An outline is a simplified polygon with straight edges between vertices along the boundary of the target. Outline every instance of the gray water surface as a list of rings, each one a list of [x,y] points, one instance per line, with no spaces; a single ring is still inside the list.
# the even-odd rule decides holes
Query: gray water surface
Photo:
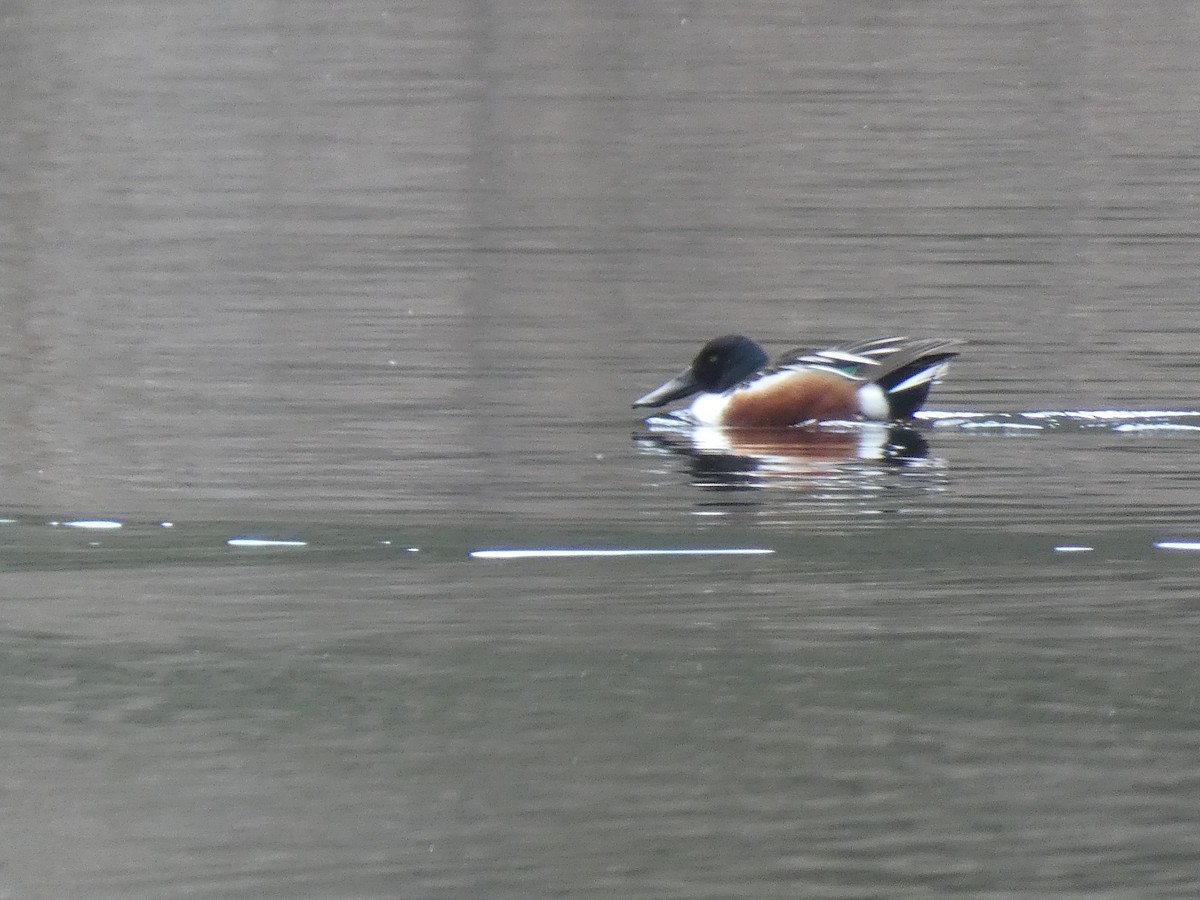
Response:
[[[1196,430],[1200,25],[1193,4],[872,2],[612,5],[132,2],[16,5],[0,21],[0,668],[0,897],[977,897],[1195,897],[1200,889],[1197,553],[1200,525]],[[764,450],[657,440],[628,403],[682,367],[705,339],[737,330],[771,350],[901,333],[968,341],[928,406],[942,415],[917,426],[921,452],[899,460],[864,458],[857,433]],[[473,549],[765,550],[760,554],[485,560]]]

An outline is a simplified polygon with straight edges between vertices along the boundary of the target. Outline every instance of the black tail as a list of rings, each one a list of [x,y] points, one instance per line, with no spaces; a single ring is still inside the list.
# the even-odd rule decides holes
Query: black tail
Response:
[[[882,388],[886,394],[893,419],[909,418],[923,406],[931,389],[940,379],[946,370],[949,360],[957,356],[957,351],[949,349],[959,344],[955,341],[932,340],[911,343],[899,349],[896,353],[880,361],[880,370],[871,373],[871,380]]]

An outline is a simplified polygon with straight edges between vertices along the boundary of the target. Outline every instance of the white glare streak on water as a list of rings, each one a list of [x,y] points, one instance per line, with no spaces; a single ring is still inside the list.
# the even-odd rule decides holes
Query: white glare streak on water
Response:
[[[619,549],[557,548],[500,549],[475,549],[469,553],[470,557],[480,559],[526,559],[549,558],[595,558],[665,556],[743,556],[772,554],[774,550],[761,548],[717,548],[657,549],[639,548]]]
[[[308,542],[293,540],[285,540],[254,538],[232,538],[225,541],[228,546],[241,548],[306,547]]]

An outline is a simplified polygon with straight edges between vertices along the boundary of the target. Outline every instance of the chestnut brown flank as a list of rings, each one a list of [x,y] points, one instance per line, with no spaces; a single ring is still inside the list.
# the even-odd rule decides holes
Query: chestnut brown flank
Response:
[[[757,387],[735,392],[724,412],[722,424],[732,427],[782,427],[806,422],[855,418],[859,416],[856,392],[860,384],[832,373],[817,371],[798,371],[794,375],[767,387]]]

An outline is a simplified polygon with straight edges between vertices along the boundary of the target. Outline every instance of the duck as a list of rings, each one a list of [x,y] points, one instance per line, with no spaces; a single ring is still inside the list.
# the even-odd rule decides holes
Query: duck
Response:
[[[826,349],[794,349],[773,361],[758,343],[742,334],[731,334],[709,340],[685,370],[634,401],[633,408],[660,408],[681,399],[693,398],[685,417],[694,424],[732,428],[778,428],[833,421],[893,422],[910,420],[926,401],[932,387],[942,379],[962,342],[957,340],[892,337],[842,345]]]

